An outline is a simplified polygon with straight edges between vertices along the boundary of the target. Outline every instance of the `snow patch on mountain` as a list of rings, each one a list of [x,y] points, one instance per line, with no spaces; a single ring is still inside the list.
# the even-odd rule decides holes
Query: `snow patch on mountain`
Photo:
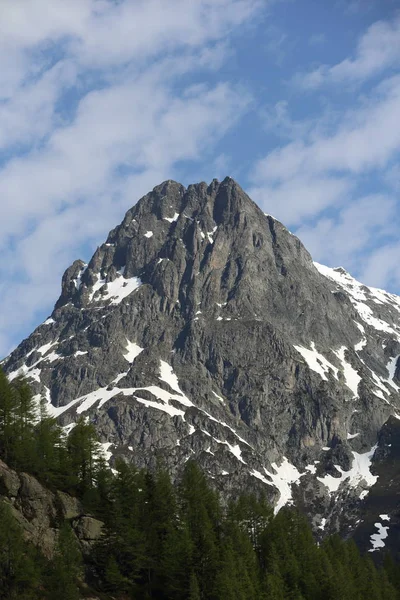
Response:
[[[276,515],[282,507],[288,504],[292,503],[292,493],[291,488],[292,484],[299,481],[301,474],[295,466],[289,462],[287,458],[284,456],[280,465],[278,467],[275,462],[271,464],[272,468],[275,472],[273,473],[264,468],[265,472],[272,481],[273,485],[278,489],[280,496],[274,510]]]
[[[45,320],[42,324],[43,325],[50,325],[56,322],[55,321],[53,318],[49,317],[49,318]]]
[[[207,233],[207,237],[210,244],[212,244],[214,243],[214,239],[213,237],[215,233],[217,230],[217,226],[215,226],[212,231],[208,232]]]
[[[53,346],[58,344],[58,341],[54,341],[43,345],[40,347],[36,349],[39,354],[45,355]]]
[[[101,279],[100,275],[97,276],[98,278],[89,295],[89,300],[90,302],[94,301],[96,295],[105,285],[105,293],[98,297],[95,301],[106,301],[111,299],[111,304],[116,305],[140,287],[142,283],[140,279],[136,277],[125,279],[124,274],[125,269],[124,267],[117,272],[117,276],[115,280],[107,283],[105,279]]]
[[[326,486],[331,494],[337,492],[342,482],[348,480],[347,482],[349,486],[354,488],[363,483],[368,487],[370,487],[376,483],[378,476],[373,475],[370,470],[372,462],[372,458],[378,445],[375,445],[370,451],[360,454],[356,452],[352,452],[353,456],[353,463],[351,469],[348,471],[344,471],[339,465],[335,465],[335,467],[340,473],[340,477],[334,477],[328,474],[323,477],[317,477],[318,480]]]
[[[184,411],[173,406],[168,403],[160,404],[156,402],[135,396],[136,401],[148,407],[155,409],[160,410],[168,414],[172,417],[176,416],[180,416],[184,419]],[[145,389],[150,389],[148,388],[142,388]]]
[[[340,286],[348,295],[352,303],[362,320],[376,330],[392,334],[399,338],[400,329],[396,330],[381,318],[374,316],[372,309],[364,302],[371,301],[377,304],[385,304],[390,306],[400,312],[400,298],[392,294],[389,294],[383,290],[366,286],[353,278],[350,274],[340,267],[334,269],[314,262],[315,266],[320,273]]]
[[[179,213],[175,212],[173,217],[164,217],[164,220],[168,221],[170,223],[176,222],[180,216]]]
[[[87,269],[88,266],[89,265],[85,264],[80,271],[77,277],[74,281],[75,286],[78,291],[80,290],[82,282],[81,280],[83,275]]]
[[[127,352],[124,356],[125,360],[132,364],[139,354],[143,351],[143,348],[142,348],[134,342],[130,342],[127,338],[127,344],[126,348]]]
[[[134,277],[127,279],[123,278],[123,270],[118,272],[119,276],[114,281],[107,284],[107,292],[104,297],[104,301],[105,300],[111,299],[111,304],[114,305],[119,304],[119,303],[142,285],[141,279]]]
[[[298,346],[294,345],[294,348],[302,355],[310,369],[316,372],[320,375],[322,379],[326,380],[328,379],[327,374],[331,369],[336,377],[337,377],[338,368],[333,365],[321,354],[317,351],[315,346],[315,342],[311,342],[311,349],[308,349],[302,346]]]
[[[396,369],[398,360],[400,356],[397,355],[391,359],[390,360],[386,366],[387,369],[389,373],[389,378],[386,380],[389,385],[397,391],[399,391],[400,387],[396,384],[395,384],[393,380],[395,376]]]
[[[358,385],[361,380],[361,378],[357,371],[353,368],[351,364],[346,361],[345,357],[345,353],[347,349],[344,345],[339,350],[334,352],[341,362],[343,367],[343,372],[345,379],[347,387],[351,390],[356,398],[358,397]]]
[[[374,524],[378,531],[370,537],[370,541],[373,547],[369,552],[373,552],[381,548],[385,548],[385,544],[384,540],[388,537],[389,526],[384,526],[379,522]]]

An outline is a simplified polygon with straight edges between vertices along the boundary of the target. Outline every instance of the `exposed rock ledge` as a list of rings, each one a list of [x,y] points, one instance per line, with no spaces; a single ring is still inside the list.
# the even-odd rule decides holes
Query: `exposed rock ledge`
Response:
[[[84,554],[90,547],[101,535],[103,524],[102,522],[85,513],[82,504],[78,499],[60,491],[53,492],[48,489],[32,476],[26,473],[18,473],[9,468],[4,462],[0,460],[0,500],[9,503],[17,520],[22,526],[25,538],[39,548],[47,558],[52,558],[56,544],[60,525],[65,520],[69,520]]]

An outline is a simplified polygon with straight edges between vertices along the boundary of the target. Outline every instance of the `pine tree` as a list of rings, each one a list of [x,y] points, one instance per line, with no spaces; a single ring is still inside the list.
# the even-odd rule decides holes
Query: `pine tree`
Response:
[[[150,596],[160,594],[165,586],[162,577],[162,561],[164,556],[166,540],[170,534],[177,526],[177,504],[175,490],[167,471],[159,465],[154,476],[148,473],[145,478],[145,486],[141,495],[143,511],[140,523],[146,543],[145,553],[146,557],[144,568],[146,572],[145,576]]]
[[[92,513],[99,519],[105,523],[108,519],[112,510],[112,489],[114,476],[109,466],[104,457],[100,455],[97,461],[95,480],[95,484],[83,498],[85,508],[88,512]]]
[[[119,459],[116,463],[116,474],[112,481],[111,496],[112,500],[109,513],[105,517],[105,533],[96,545],[94,556],[94,567],[100,579],[106,581],[106,585],[115,585],[118,578],[121,591],[128,591],[133,594],[138,590],[145,564],[146,552],[145,536],[141,524],[144,503],[143,497],[144,480],[143,475]],[[111,557],[114,558],[110,565]]]
[[[15,421],[16,395],[15,391],[10,384],[3,370],[0,367],[0,455],[3,460],[12,467],[16,465],[15,464],[13,453],[13,448],[15,433],[15,429],[14,425]]]
[[[188,600],[202,600],[198,579],[194,571],[192,571],[190,575],[189,593]]]
[[[263,532],[271,521],[273,517],[272,507],[267,503],[264,496],[257,498],[253,495],[246,495],[242,494],[239,498],[237,502],[230,502],[228,509],[228,518],[235,520],[247,534],[251,541],[253,548],[258,552],[260,548],[260,537]]]
[[[44,483],[52,488],[59,488],[64,489],[68,488],[71,469],[66,449],[65,440],[62,430],[54,418],[49,416],[45,399],[40,402],[39,416],[39,420],[35,428],[36,448],[36,453],[35,466],[32,472],[39,477]]]
[[[106,592],[112,593],[116,593],[127,592],[132,587],[130,582],[128,578],[124,577],[121,573],[116,559],[114,555],[110,555],[107,559],[104,576],[104,588]]]
[[[193,560],[194,546],[187,525],[183,522],[179,522],[176,527],[168,531],[163,546],[163,554],[161,559],[159,571],[161,580],[164,587],[165,597],[171,600],[186,600],[190,595],[190,591],[193,587]],[[198,588],[197,576],[196,578],[196,584]]]
[[[216,575],[213,596],[216,600],[249,600],[255,597],[249,594],[244,595],[245,591],[239,583],[239,572],[244,570],[244,566],[237,564],[235,553],[232,544],[231,540],[227,539],[220,547],[220,558]]]
[[[362,560],[363,573],[363,577],[360,583],[360,591],[364,600],[381,600],[382,598],[381,592],[380,579],[376,568],[370,556],[366,555]]]
[[[234,513],[230,510],[224,521],[222,532],[222,540],[228,551],[226,555],[229,561],[229,554],[232,554],[233,564],[230,568],[232,572],[231,578],[234,579],[237,598],[242,598],[246,600],[256,600],[260,597],[259,580],[259,573],[257,557],[258,547],[258,533],[254,534],[254,530],[248,523],[258,521],[259,513],[259,507],[257,507],[253,516],[250,512],[246,514],[249,519],[247,523],[243,520],[239,513]],[[223,551],[220,555],[224,556]]]
[[[200,588],[201,595],[205,597],[211,597],[218,568],[218,539],[221,528],[221,508],[217,494],[211,490],[203,473],[193,461],[188,461],[181,482],[179,493],[181,508],[181,515],[188,527],[193,544],[193,566]]]
[[[10,506],[3,502],[0,502],[0,599],[9,600],[24,598],[36,598],[35,591],[38,587],[38,579],[39,575],[33,561],[33,553],[29,544],[27,545],[23,539],[21,529],[11,511]]]
[[[387,573],[385,569],[381,569],[378,571],[379,583],[379,587],[381,591],[381,596],[383,600],[397,600],[398,595],[395,588],[390,581]]]
[[[286,590],[284,581],[282,577],[277,574],[268,573],[265,578],[263,587],[266,600],[287,600]]]
[[[389,581],[394,589],[398,590],[398,596],[400,600],[400,569],[399,564],[395,562],[391,554],[387,552],[385,555],[383,562],[383,569],[386,574]]]
[[[13,453],[15,462],[15,467],[20,470],[33,472],[37,463],[36,448],[36,442],[34,432],[34,426],[38,419],[38,415],[37,404],[34,398],[31,390],[27,382],[20,377],[13,381],[11,386],[15,393],[13,449]]]
[[[330,596],[335,600],[343,598],[346,600],[352,600],[358,598],[364,576],[362,561],[357,546],[352,542],[344,542],[337,533],[324,541],[322,545],[322,551],[326,553],[333,571],[332,586],[328,591]]]
[[[95,482],[99,458],[101,454],[100,445],[97,440],[97,434],[92,424],[88,424],[82,416],[70,433],[67,440],[67,447],[71,472],[71,487],[83,496],[87,492],[94,486]]]
[[[12,382],[11,386],[16,392],[14,413],[18,426],[18,431],[23,432],[27,429],[31,428],[38,420],[38,409],[37,404],[33,397],[32,391],[28,383],[21,377],[19,377]]]
[[[57,547],[55,556],[53,562],[48,584],[48,599],[51,600],[79,600],[80,596],[78,582],[83,573],[82,566],[83,565],[82,556],[75,536],[68,522],[64,522],[59,532]]]

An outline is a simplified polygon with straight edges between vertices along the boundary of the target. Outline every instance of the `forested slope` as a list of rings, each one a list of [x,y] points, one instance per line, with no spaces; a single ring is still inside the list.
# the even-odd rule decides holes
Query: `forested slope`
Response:
[[[121,460],[110,470],[101,454],[92,426],[82,420],[66,435],[43,408],[38,416],[29,386],[20,378],[10,383],[0,370],[0,458],[9,465],[0,464],[0,598],[76,600],[83,598],[115,599],[230,600],[388,600],[400,598],[400,579],[397,566],[387,557],[383,568],[376,568],[369,555],[361,557],[353,541],[344,542],[337,536],[328,538],[319,547],[315,542],[306,519],[291,507],[285,507],[276,516],[264,498],[243,495],[227,504],[222,502],[194,461],[188,461],[178,484],[174,486],[162,463],[152,472],[137,469]],[[90,535],[87,530],[96,525],[96,535]]]

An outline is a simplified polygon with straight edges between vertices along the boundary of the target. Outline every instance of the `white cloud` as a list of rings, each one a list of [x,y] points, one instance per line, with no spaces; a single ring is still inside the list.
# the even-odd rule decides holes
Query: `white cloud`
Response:
[[[59,119],[55,112],[55,104],[66,88],[73,83],[76,76],[76,69],[70,61],[61,61],[46,71],[40,79],[33,81],[18,89],[13,96],[11,101],[0,103],[0,150],[11,152],[12,146],[25,146],[39,143],[57,123]]]
[[[326,41],[326,36],[325,34],[321,32],[322,33],[316,33],[310,36],[309,40],[309,44],[312,45],[320,45],[325,43]]]
[[[349,197],[351,190],[351,182],[345,178],[337,178],[326,176],[319,176],[315,174],[305,174],[304,176],[299,173],[294,177],[283,178],[279,184],[275,185],[266,182],[248,189],[249,195],[270,214],[281,220],[287,226],[298,226],[306,219],[314,217],[329,207],[342,204]]]
[[[314,89],[324,84],[357,83],[375,76],[388,69],[400,66],[400,13],[398,13],[392,21],[380,21],[373,23],[359,41],[353,58],[347,58],[333,66],[322,65],[308,73],[298,74],[295,78],[295,82],[303,88]]]
[[[320,218],[315,224],[303,224],[295,231],[311,253],[324,263],[334,266],[341,266],[344,262],[348,270],[357,270],[360,262],[360,254],[364,254],[366,247],[376,245],[387,236],[395,233],[394,219],[396,210],[396,203],[394,198],[381,194],[374,194],[348,202],[337,214]]]
[[[81,63],[93,65],[120,65],[133,56],[138,60],[156,56],[158,53],[173,50],[181,46],[197,47],[208,41],[216,40],[228,34],[230,28],[240,25],[251,15],[260,4],[259,0],[191,0],[176,0],[167,3],[162,0],[143,0],[136,2],[122,2],[116,6],[108,2],[103,2],[104,10],[99,9],[93,17],[94,24],[85,35],[80,37],[71,47]]]
[[[385,168],[388,163],[400,151],[400,129],[392,125],[400,120],[400,76],[389,79],[379,86],[369,102],[344,114],[336,131],[330,134],[321,134],[317,124],[313,132],[305,129],[304,139],[297,139],[271,152],[255,165],[253,176],[254,187],[249,191],[255,198],[262,202],[267,211],[283,219],[290,225],[298,225],[304,217],[315,216],[327,207],[343,203],[361,174]]]
[[[73,125],[55,130],[42,150],[10,161],[0,174],[0,196],[7,198],[6,217],[0,224],[0,237],[3,248],[7,243],[7,235],[21,235],[32,218],[38,219],[52,214],[63,206],[73,205],[84,197],[91,197],[92,204],[96,204],[95,196],[100,189],[119,189],[121,182],[114,170],[122,163],[140,170],[151,169],[155,166],[166,173],[176,161],[196,158],[211,132],[217,137],[224,133],[246,106],[248,98],[228,84],[220,84],[212,88],[203,90],[200,96],[186,98],[178,97],[165,84],[161,86],[145,77],[134,82],[90,93],[82,101]],[[29,189],[29,203],[26,195]]]
[[[204,85],[203,71],[220,68],[229,52],[229,33],[256,14],[262,3],[257,0],[171,0],[167,3],[157,0],[114,2],[110,0],[55,0],[49,4],[46,0],[8,0],[0,5],[0,153],[0,195],[4,203],[0,225],[0,246],[2,253],[0,296],[0,354],[9,350],[12,342],[44,309],[50,311],[59,290],[61,272],[87,247],[100,241],[137,199],[162,180],[173,177],[180,162],[209,155],[211,161],[213,146],[247,109],[250,96],[230,81]],[[68,93],[76,98],[71,106]],[[121,175],[121,165],[129,174]]]
[[[134,59],[136,64],[182,47],[195,48],[228,36],[231,29],[244,23],[262,4],[261,0],[173,0],[167,2],[160,0],[144,0],[115,2],[111,0],[70,0],[66,3],[62,0],[32,0],[28,3],[24,0],[3,0],[0,6],[0,52],[3,62],[0,77],[2,94],[10,96],[19,84],[23,83],[28,77],[37,75],[49,60],[48,52],[52,50],[56,44],[82,66],[94,68],[116,67],[120,68]]]
[[[368,283],[377,287],[384,288],[388,286],[394,286],[398,288],[400,285],[400,266],[399,262],[400,248],[400,242],[395,242],[384,245],[376,250],[368,257],[360,274],[361,278]]]
[[[400,75],[387,80],[378,88],[367,104],[345,113],[337,130],[333,135],[318,135],[308,143],[294,142],[271,153],[256,166],[256,178],[276,180],[286,179],[299,172],[346,171],[355,173],[383,166],[400,147],[400,129],[392,125],[400,119]]]
[[[336,266],[341,264],[371,285],[384,286],[398,286],[400,274],[395,258],[398,245],[392,241],[397,238],[397,214],[395,196],[399,183],[399,172],[396,165],[400,156],[400,129],[394,125],[400,121],[400,74],[383,80],[365,96],[355,97],[353,106],[340,114],[331,114],[330,126],[324,114],[318,119],[297,122],[292,120],[286,103],[276,106],[266,125],[281,131],[290,141],[260,159],[255,165],[249,194],[268,212],[280,219],[300,237],[317,261]],[[383,190],[378,193],[365,192],[371,183]]]
[[[360,13],[364,14],[370,11],[376,7],[384,4],[388,5],[391,3],[395,5],[396,0],[337,0],[336,6],[342,9],[346,15],[356,16]]]

